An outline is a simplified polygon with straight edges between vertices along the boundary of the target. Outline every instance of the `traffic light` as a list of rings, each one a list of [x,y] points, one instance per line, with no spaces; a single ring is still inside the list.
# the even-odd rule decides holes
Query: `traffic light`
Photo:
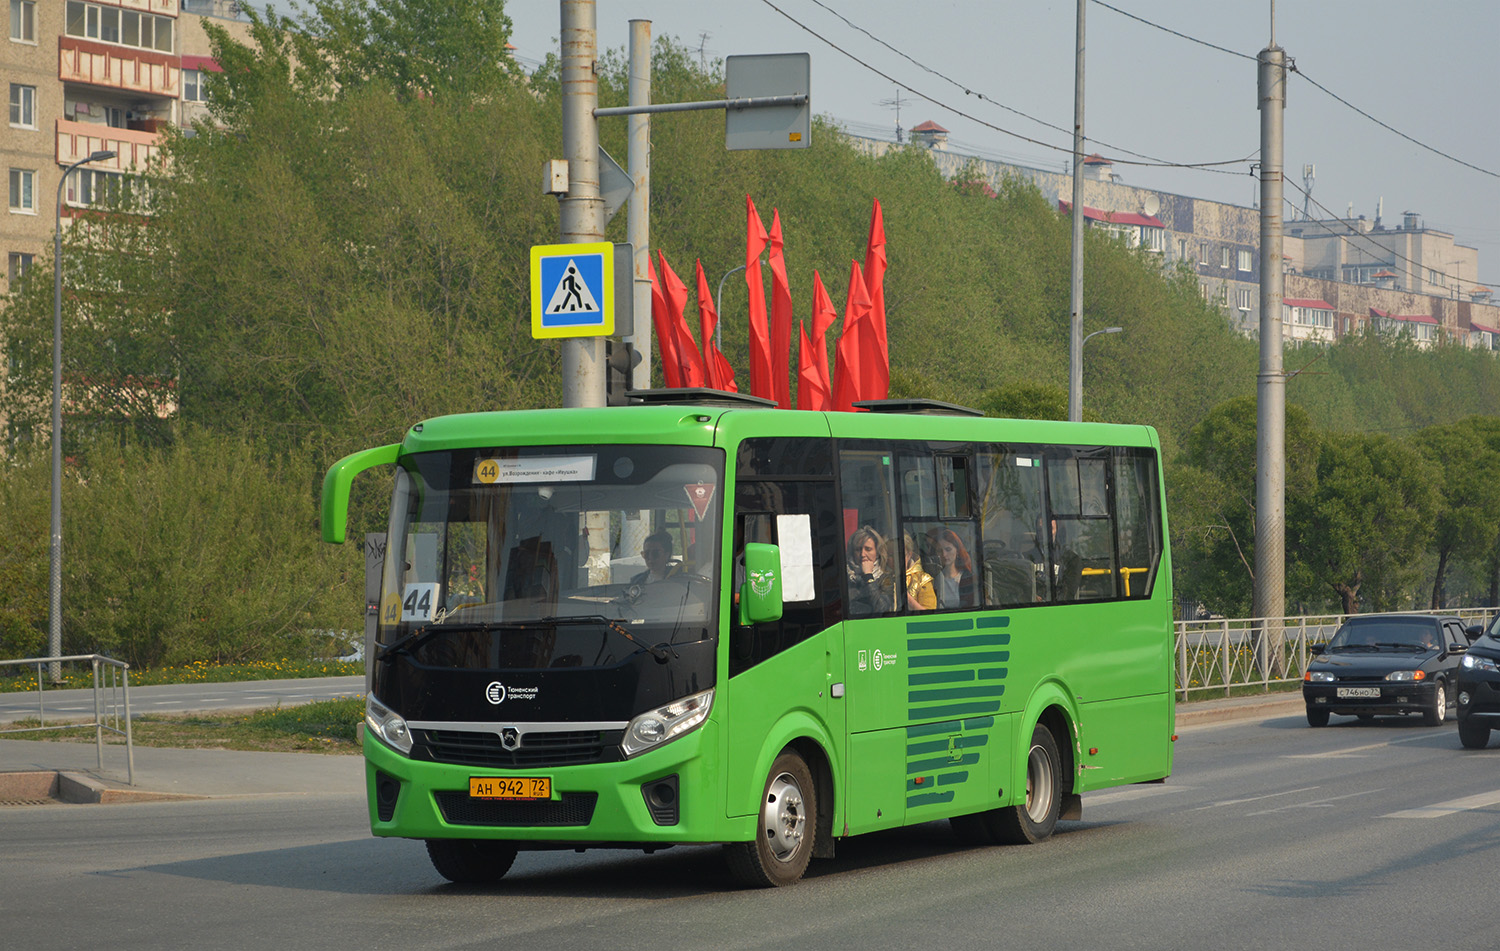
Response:
[[[632,345],[625,341],[608,336],[606,341],[607,406],[627,406],[626,391],[633,388],[631,384],[632,370],[640,363],[642,358]]]

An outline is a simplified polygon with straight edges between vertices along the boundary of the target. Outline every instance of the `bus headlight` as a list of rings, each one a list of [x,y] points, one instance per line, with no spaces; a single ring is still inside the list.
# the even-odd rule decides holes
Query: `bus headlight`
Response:
[[[621,743],[621,749],[627,758],[667,742],[696,728],[706,719],[711,708],[714,690],[710,689],[672,702],[654,710],[639,715],[630,722]]]
[[[410,753],[413,743],[412,737],[407,724],[403,717],[386,707],[371,696],[367,698],[365,722],[368,730],[372,732],[388,745],[404,754]]]

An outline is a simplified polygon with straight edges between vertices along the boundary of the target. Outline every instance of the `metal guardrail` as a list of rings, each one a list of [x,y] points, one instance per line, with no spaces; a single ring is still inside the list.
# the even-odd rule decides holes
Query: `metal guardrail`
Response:
[[[97,765],[102,771],[104,734],[108,732],[125,738],[128,784],[134,786],[133,746],[129,700],[129,664],[99,654],[1,660],[0,667],[29,666],[36,668],[38,726],[0,728],[0,734],[91,728],[95,730]],[[44,668],[68,662],[89,662],[92,667],[92,689],[94,704],[93,722],[65,722],[48,725],[45,706],[45,682]]]
[[[1299,684],[1308,665],[1309,645],[1328,641],[1349,615],[1335,614],[1270,618],[1217,619],[1176,622],[1176,688],[1179,700],[1204,699],[1215,694],[1231,697],[1236,689],[1257,688],[1268,693],[1273,685]],[[1387,612],[1392,613],[1453,615],[1470,624],[1485,624],[1496,612],[1497,608],[1468,608],[1437,611]]]

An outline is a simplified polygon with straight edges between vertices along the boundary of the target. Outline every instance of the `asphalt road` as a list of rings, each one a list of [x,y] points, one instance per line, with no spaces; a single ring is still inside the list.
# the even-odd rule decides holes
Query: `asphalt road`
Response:
[[[1500,749],[1464,751],[1451,724],[1427,729],[1414,722],[1346,722],[1311,730],[1299,714],[1182,728],[1174,777],[1167,783],[1086,795],[1083,822],[1061,824],[1052,840],[1031,847],[969,848],[942,823],[841,842],[836,859],[814,862],[805,881],[790,889],[745,892],[732,886],[715,848],[677,848],[649,856],[626,852],[522,853],[510,875],[490,889],[450,887],[431,870],[420,843],[369,838],[358,770],[309,756],[318,776],[299,792],[111,806],[31,806],[0,809],[0,894],[5,895],[7,947],[214,948],[686,948],[1056,948],[1495,948],[1492,875],[1500,863]]]
[[[165,714],[253,709],[292,705],[317,700],[364,695],[364,676],[357,676],[222,683],[131,686],[129,696],[132,717],[150,713]],[[62,719],[93,718],[95,701],[93,689],[46,689],[41,692],[42,709],[46,716]],[[38,716],[38,692],[0,693],[0,724]],[[111,691],[100,690],[101,703],[109,703]],[[116,692],[115,703],[122,703]]]

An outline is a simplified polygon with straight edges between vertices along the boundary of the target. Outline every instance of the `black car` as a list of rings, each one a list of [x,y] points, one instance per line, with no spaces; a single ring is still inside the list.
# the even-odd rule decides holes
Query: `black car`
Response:
[[[1458,730],[1463,747],[1477,749],[1486,747],[1491,728],[1500,728],[1500,614],[1497,614],[1487,628],[1471,627],[1470,632],[1478,638],[1464,657],[1459,669],[1456,684]]]
[[[1327,643],[1314,645],[1302,688],[1309,725],[1316,727],[1326,726],[1331,714],[1360,716],[1421,714],[1426,725],[1437,726],[1445,720],[1461,662],[1471,640],[1459,618],[1445,615],[1370,615],[1350,617]]]

